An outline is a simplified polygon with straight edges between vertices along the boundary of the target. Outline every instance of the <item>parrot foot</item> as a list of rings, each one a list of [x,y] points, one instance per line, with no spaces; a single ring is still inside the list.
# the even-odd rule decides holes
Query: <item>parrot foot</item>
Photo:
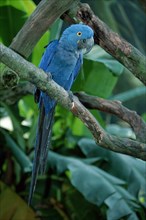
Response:
[[[46,72],[48,81],[51,80],[52,80],[52,74],[50,72]]]
[[[74,102],[74,96],[72,92],[73,91],[68,91],[68,94],[70,99],[72,103],[72,107],[71,108],[73,109],[75,105]]]
[[[39,103],[40,95],[41,91],[37,88],[36,87],[34,94],[34,99],[36,103]]]
[[[73,91],[68,91],[69,99],[70,97],[71,102],[74,102],[74,96],[72,92]]]

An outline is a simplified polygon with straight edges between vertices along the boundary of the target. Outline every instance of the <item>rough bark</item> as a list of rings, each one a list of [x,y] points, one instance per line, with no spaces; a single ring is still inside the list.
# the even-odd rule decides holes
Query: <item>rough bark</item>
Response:
[[[113,114],[117,116],[130,125],[134,132],[136,136],[136,139],[142,142],[145,142],[146,140],[146,124],[138,114],[134,111],[129,110],[128,108],[124,107],[120,101],[106,100],[102,98],[93,96],[90,96],[85,93],[81,92],[77,93],[74,94],[79,98],[79,99],[82,104],[89,109],[97,109],[108,113]]]

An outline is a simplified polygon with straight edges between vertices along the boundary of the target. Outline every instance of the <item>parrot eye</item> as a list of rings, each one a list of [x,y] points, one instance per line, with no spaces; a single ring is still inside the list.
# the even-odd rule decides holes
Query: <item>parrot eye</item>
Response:
[[[80,36],[82,35],[82,32],[77,32],[77,35]]]

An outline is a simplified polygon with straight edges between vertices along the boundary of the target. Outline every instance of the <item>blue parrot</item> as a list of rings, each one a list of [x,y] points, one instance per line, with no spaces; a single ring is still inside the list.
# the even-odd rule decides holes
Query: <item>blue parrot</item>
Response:
[[[60,39],[52,41],[47,47],[45,52],[41,60],[39,67],[47,73],[51,73],[52,79],[66,90],[70,91],[72,85],[77,76],[81,66],[83,62],[83,54],[88,53],[92,48],[94,44],[93,35],[93,30],[89,26],[81,24],[74,24],[67,28],[63,33]],[[32,174],[28,203],[30,205],[35,188],[38,174],[44,174],[48,155],[48,151],[50,144],[51,134],[53,121],[53,117],[56,104],[56,101],[50,98],[46,93],[42,92],[37,88],[35,93],[39,108],[39,115],[37,133],[36,137],[35,150],[35,154],[33,163]]]

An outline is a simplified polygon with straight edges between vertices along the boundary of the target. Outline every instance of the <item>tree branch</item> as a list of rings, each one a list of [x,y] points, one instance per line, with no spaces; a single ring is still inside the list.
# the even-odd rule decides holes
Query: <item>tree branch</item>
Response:
[[[75,4],[76,4],[80,1],[78,0],[66,0],[62,1],[54,0],[42,0],[28,19],[22,28],[18,33],[11,43],[10,48],[17,52],[21,55],[26,58],[28,58],[36,44],[42,36],[47,30],[50,25],[59,17],[66,11],[70,8]]]
[[[114,57],[121,63],[129,70],[139,79],[146,85],[146,57],[137,49],[132,45],[125,40],[116,33],[114,32],[103,22],[95,15],[88,4],[80,4],[77,10],[75,17],[77,18],[84,23],[90,26],[94,31],[94,37],[95,43],[102,47],[102,48]],[[69,21],[68,16],[64,15],[64,19],[68,19],[66,20]],[[73,11],[75,14],[74,10],[71,10],[71,14]]]
[[[128,123],[130,125],[134,132],[136,136],[136,139],[142,142],[145,142],[146,138],[145,136],[146,134],[146,124],[138,114],[134,111],[132,111],[122,105],[120,101],[116,101],[106,100],[105,99],[93,96],[90,96],[83,92],[78,92],[80,93],[75,93],[75,94],[79,99],[82,104],[86,107],[90,109],[95,109],[109,113],[113,114],[117,116]]]
[[[1,98],[1,102],[5,102],[7,105],[11,105],[15,103],[20,100],[23,96],[30,94],[33,94],[35,87],[32,83],[26,82],[22,82],[24,83],[19,83],[16,87],[12,88],[8,88],[7,90],[2,89],[0,90]]]
[[[26,58],[28,58],[32,52],[33,49],[39,40],[42,36],[47,30],[52,23],[66,11],[72,7],[75,7],[79,1],[80,0],[66,0],[62,1],[54,0],[42,0],[31,15],[13,40],[10,46],[11,50],[12,49],[21,55]],[[10,68],[6,67],[5,67],[1,73],[1,77],[2,81],[0,86],[6,88],[15,87],[18,82],[18,78],[17,80],[15,76],[14,78],[15,80],[16,81],[12,80],[12,72]],[[2,78],[5,78],[5,85],[4,83]],[[15,72],[13,72],[13,75],[15,75]],[[11,80],[8,79],[10,78]]]
[[[119,138],[112,135],[107,134],[98,123],[91,113],[80,103],[78,99],[74,97],[74,106],[70,99],[68,93],[61,87],[57,84],[41,69],[37,68],[32,64],[25,60],[19,55],[10,49],[1,44],[0,45],[0,60],[6,65],[16,72],[21,79],[24,79],[36,85],[40,89],[48,94],[52,98],[54,99],[64,107],[72,112],[76,116],[82,120],[82,121],[90,131],[94,137],[96,142],[101,146],[107,149],[117,152],[133,156],[141,159],[146,161],[146,144],[126,138]]]

